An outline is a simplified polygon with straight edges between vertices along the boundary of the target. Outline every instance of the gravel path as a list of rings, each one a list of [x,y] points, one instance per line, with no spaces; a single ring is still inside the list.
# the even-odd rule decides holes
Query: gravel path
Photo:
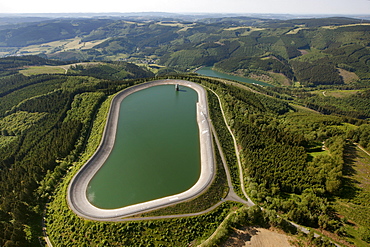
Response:
[[[357,143],[352,143],[355,145],[365,153],[369,156],[370,156],[370,153],[362,147],[362,146]]]

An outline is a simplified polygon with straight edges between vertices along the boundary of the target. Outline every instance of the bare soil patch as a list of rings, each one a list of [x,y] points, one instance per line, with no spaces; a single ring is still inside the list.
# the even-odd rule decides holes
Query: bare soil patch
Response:
[[[300,55],[305,55],[309,53],[307,50],[306,50],[300,49],[302,50],[297,50],[302,54]]]
[[[342,69],[339,68],[339,73],[345,83],[348,84],[355,82],[359,80],[359,78],[355,73]]]
[[[271,229],[268,229],[256,227],[243,227],[239,229],[235,229],[234,233],[228,239],[221,247],[227,247],[231,246],[236,247],[292,247],[289,241],[290,237],[284,234],[275,231]]]
[[[265,74],[260,74],[250,73],[249,76],[251,79],[265,82],[270,83],[274,82],[273,81],[273,78]]]

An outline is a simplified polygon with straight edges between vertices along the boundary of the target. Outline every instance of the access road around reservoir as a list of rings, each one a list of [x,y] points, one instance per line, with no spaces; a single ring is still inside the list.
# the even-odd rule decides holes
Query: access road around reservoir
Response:
[[[181,202],[195,197],[205,190],[212,181],[215,173],[215,165],[209,116],[207,99],[205,89],[201,86],[192,82],[181,80],[172,80],[168,79],[148,82],[130,87],[117,94],[112,101],[104,131],[102,140],[98,148],[91,158],[87,161],[70,182],[67,193],[67,199],[69,207],[78,215],[83,218],[100,221],[118,221],[122,218],[149,211]],[[118,123],[120,105],[124,98],[133,93],[153,86],[164,85],[168,84],[188,87],[193,89],[198,93],[197,112],[197,120],[199,131],[201,167],[200,177],[196,183],[188,190],[181,193],[137,204],[115,209],[103,209],[96,207],[89,202],[86,192],[90,181],[107,159],[114,145]],[[121,188],[125,190],[130,188]]]

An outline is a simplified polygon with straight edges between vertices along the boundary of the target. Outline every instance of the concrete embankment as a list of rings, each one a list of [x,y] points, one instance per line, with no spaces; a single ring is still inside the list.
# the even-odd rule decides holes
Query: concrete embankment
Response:
[[[137,214],[184,201],[196,196],[207,188],[214,176],[214,158],[208,112],[208,107],[205,89],[197,84],[192,82],[180,80],[159,80],[137,85],[124,90],[118,94],[112,101],[102,140],[97,150],[94,154],[73,178],[68,188],[67,198],[69,207],[78,215],[86,219],[105,221],[117,221],[117,219]],[[104,163],[108,157],[114,145],[118,121],[120,105],[124,98],[133,93],[146,88],[159,85],[165,85],[167,84],[177,84],[194,89],[198,93],[197,114],[197,123],[198,121],[201,155],[201,170],[200,177],[194,186],[188,190],[178,194],[121,208],[113,209],[105,209],[97,208],[88,201],[86,192],[89,182]]]

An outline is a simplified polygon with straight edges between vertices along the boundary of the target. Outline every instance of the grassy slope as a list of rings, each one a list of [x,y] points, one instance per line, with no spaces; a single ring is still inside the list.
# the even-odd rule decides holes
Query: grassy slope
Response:
[[[67,71],[59,66],[33,66],[31,67],[30,67],[20,70],[20,74],[21,73],[26,76],[36,75],[41,74],[63,74]]]
[[[370,156],[354,145],[346,146],[346,159],[345,174],[346,182],[344,186],[344,192],[342,198],[336,198],[334,205],[340,216],[348,220],[345,226],[346,231],[353,237],[346,237],[348,242],[352,243],[356,246],[369,246],[369,244],[361,240],[360,231],[359,231],[361,227],[370,227],[370,178],[368,174],[370,174]]]

